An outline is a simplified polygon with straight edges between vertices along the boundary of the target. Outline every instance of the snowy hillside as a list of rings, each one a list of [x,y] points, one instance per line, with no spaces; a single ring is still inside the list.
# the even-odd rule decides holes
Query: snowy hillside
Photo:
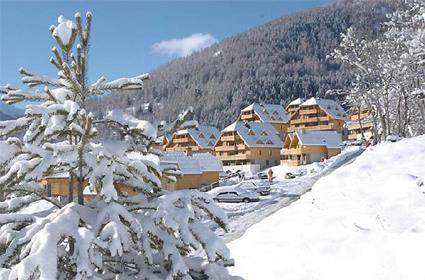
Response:
[[[244,236],[230,243],[229,247],[237,263],[232,272],[247,279],[369,279],[373,280],[384,279],[423,279],[423,260],[425,256],[425,188],[423,184],[425,176],[425,137],[421,136],[396,143],[385,143],[368,149],[352,163],[319,180],[313,187],[312,191],[304,195],[301,199],[248,229]]]

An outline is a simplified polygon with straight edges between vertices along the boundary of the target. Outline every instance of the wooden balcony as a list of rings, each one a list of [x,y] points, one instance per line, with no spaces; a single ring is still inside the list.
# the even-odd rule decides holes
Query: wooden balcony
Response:
[[[282,149],[281,151],[281,155],[301,155],[303,153],[303,149],[301,148],[292,148],[288,149]]]
[[[258,119],[258,117],[254,114],[256,113],[245,113],[247,114],[242,113],[240,116],[241,120],[251,120]]]
[[[321,109],[317,108],[313,109],[305,109],[301,108],[299,111],[299,112],[301,115],[310,114],[317,114],[321,112]]]
[[[237,140],[237,136],[235,135],[231,135],[229,136],[221,136],[221,141],[235,141]]]
[[[236,149],[239,150],[245,150],[246,149],[245,144],[238,144],[237,146],[236,144]]]
[[[311,131],[334,130],[334,128],[332,124],[328,124],[329,125],[306,126],[301,126],[297,127],[293,126],[289,126],[287,130],[288,134],[289,132],[302,131],[300,130]]]
[[[241,160],[245,160],[249,159],[249,155],[245,154],[238,154],[234,155],[222,155],[218,156],[217,154],[218,159],[222,161],[226,161]]]
[[[347,130],[351,130],[360,129],[360,124],[357,122],[351,122],[352,123],[349,123],[347,128],[349,129]],[[362,121],[362,127],[365,131],[365,129],[369,129],[374,125],[370,122],[365,122],[363,123]]]
[[[166,150],[167,151],[186,152],[184,151],[198,151],[200,150],[199,146],[171,146],[173,147],[167,147]]]
[[[321,116],[323,117],[318,117],[318,120],[321,121],[329,121],[332,119],[328,116]]]
[[[219,152],[228,151],[235,151],[237,149],[236,146],[237,145],[231,145],[227,146],[217,146],[215,147],[215,151]]]
[[[174,138],[173,141],[175,143],[186,143],[191,141],[191,139],[187,137],[183,138]]]

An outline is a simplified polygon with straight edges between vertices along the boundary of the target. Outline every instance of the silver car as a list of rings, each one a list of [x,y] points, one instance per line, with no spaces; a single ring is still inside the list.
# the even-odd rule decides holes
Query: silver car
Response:
[[[259,180],[256,181],[245,181],[238,183],[235,187],[256,192],[261,195],[269,195],[271,191],[270,183]]]
[[[243,190],[233,189],[227,189],[229,190],[225,190],[217,191],[213,199],[214,201],[219,202],[252,202],[259,201],[260,199],[258,194],[253,192]]]

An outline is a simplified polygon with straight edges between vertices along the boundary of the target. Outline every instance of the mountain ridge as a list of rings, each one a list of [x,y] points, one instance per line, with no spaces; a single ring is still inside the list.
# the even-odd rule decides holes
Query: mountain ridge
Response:
[[[392,10],[391,1],[374,0],[354,2],[340,1],[330,5],[311,9],[276,19],[233,36],[189,56],[176,59],[160,66],[151,72],[151,80],[147,82],[144,90],[127,95],[115,94],[102,99],[98,98],[90,101],[90,107],[96,114],[101,115],[108,109],[117,108],[125,109],[131,107],[137,117],[152,120],[172,120],[180,112],[189,106],[193,106],[195,118],[200,122],[222,128],[235,120],[241,108],[253,102],[276,103],[283,104],[296,97],[324,96],[329,89],[347,89],[351,82],[351,72],[338,64],[325,58],[340,43],[340,35],[349,27],[353,26],[369,33],[378,33],[386,14]],[[150,110],[145,110],[143,105],[147,102],[151,103]]]

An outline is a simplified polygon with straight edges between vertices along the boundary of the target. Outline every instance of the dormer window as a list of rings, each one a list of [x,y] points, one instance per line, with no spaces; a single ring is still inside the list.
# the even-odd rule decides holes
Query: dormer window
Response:
[[[255,134],[255,132],[251,129],[248,130],[248,135],[254,136]]]
[[[272,140],[271,142],[270,138],[269,140],[267,140],[266,144],[270,144],[270,145],[274,144]]]
[[[268,136],[267,132],[266,131],[262,131],[261,135],[264,136]]]
[[[260,139],[259,138],[256,142],[256,144],[264,144],[264,142]]]
[[[198,137],[202,139],[204,139],[205,138],[204,134],[200,133]]]

